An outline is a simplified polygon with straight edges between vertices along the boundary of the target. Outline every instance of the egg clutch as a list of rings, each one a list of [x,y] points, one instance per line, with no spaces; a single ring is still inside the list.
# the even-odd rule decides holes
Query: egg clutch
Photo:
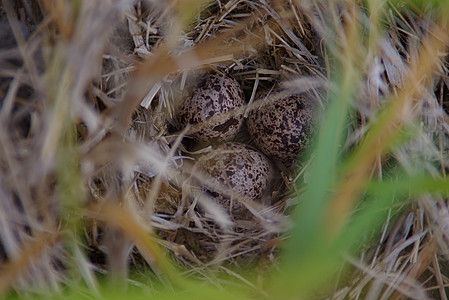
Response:
[[[195,129],[189,136],[196,142],[212,145],[213,150],[198,159],[194,171],[199,171],[209,176],[208,180],[198,185],[219,205],[228,211],[232,217],[239,219],[247,217],[247,209],[243,203],[245,198],[257,202],[266,194],[273,176],[274,162],[278,161],[286,165],[291,165],[310,142],[316,119],[316,104],[309,96],[285,94],[278,90],[269,94],[265,92],[254,102],[255,108],[251,110],[246,121],[247,131],[255,147],[242,143],[232,142],[241,130],[245,130],[244,113],[246,106],[243,92],[238,82],[230,76],[213,73],[207,73],[200,81],[190,96],[184,100],[178,110],[177,117],[180,124],[183,128],[189,125]]]

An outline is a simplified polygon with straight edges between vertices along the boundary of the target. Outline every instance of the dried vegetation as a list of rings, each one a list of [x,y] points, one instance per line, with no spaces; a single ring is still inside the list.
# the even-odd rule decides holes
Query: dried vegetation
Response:
[[[449,82],[445,59],[448,23],[423,12],[398,8],[393,4],[380,10],[340,1],[253,1],[247,0],[185,1],[100,1],[5,0],[0,8],[0,293],[42,290],[49,287],[56,291],[81,279],[93,295],[99,291],[98,278],[105,274],[115,281],[140,285],[149,284],[137,276],[157,277],[164,282],[176,277],[172,264],[180,268],[184,276],[205,279],[219,288],[231,284],[264,294],[262,283],[269,269],[277,266],[279,253],[292,225],[292,208],[301,205],[304,186],[314,155],[304,155],[295,167],[275,162],[278,178],[262,203],[240,198],[252,215],[244,220],[235,219],[199,192],[192,179],[209,180],[205,175],[192,172],[195,158],[211,149],[207,145],[195,146],[185,137],[199,128],[180,128],[175,116],[180,102],[191,90],[198,77],[206,69],[232,75],[242,85],[247,101],[245,115],[260,104],[256,101],[260,93],[279,85],[287,93],[310,93],[324,110],[328,107],[326,94],[332,94],[338,84],[354,91],[355,97],[347,101],[351,111],[340,153],[355,151],[344,180],[337,187],[334,200],[329,206],[332,234],[336,234],[349,214],[363,206],[363,189],[367,180],[393,179],[399,172],[414,175],[425,173],[434,178],[446,178],[449,129],[447,115]],[[348,254],[341,264],[350,269],[318,298],[339,299],[445,299],[449,282],[448,207],[445,196],[423,193],[391,206],[380,232],[367,232],[356,257]],[[259,281],[240,273],[243,268],[260,270]],[[235,140],[243,143],[249,140],[244,129]],[[345,71],[332,67],[340,62]]]

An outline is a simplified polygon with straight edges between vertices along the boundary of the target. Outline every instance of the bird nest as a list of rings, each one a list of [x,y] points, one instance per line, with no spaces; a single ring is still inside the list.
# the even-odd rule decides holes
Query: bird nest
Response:
[[[128,141],[146,147],[147,155],[151,155],[164,162],[158,166],[151,160],[137,161],[132,178],[127,184],[133,189],[129,195],[146,217],[145,221],[156,231],[162,245],[172,252],[178,261],[185,266],[195,265],[196,270],[208,269],[216,265],[250,266],[272,261],[278,244],[289,223],[287,211],[296,201],[292,191],[300,179],[297,175],[297,167],[302,168],[308,163],[300,159],[296,164],[285,165],[275,159],[272,166],[278,180],[273,180],[261,206],[251,207],[245,218],[238,218],[219,208],[202,203],[192,192],[192,176],[196,177],[193,166],[198,157],[211,151],[213,145],[209,143],[195,143],[187,138],[196,128],[182,128],[176,117],[177,109],[182,101],[191,94],[196,82],[201,76],[202,70],[184,70],[180,68],[157,80],[142,100],[138,109],[133,115],[130,128],[126,134]],[[292,3],[276,9],[271,4],[248,1],[232,2],[227,3],[215,2],[203,7],[200,15],[184,34],[176,38],[181,39],[180,49],[175,49],[181,57],[193,46],[207,44],[208,40],[220,39],[224,36],[229,36],[229,41],[223,40],[226,49],[242,45],[241,53],[213,54],[203,68],[219,74],[227,74],[235,78],[242,88],[248,103],[244,108],[245,114],[255,108],[251,106],[261,93],[283,83],[289,85],[287,93],[307,92],[321,95],[325,77],[325,70],[323,56],[319,48],[319,41],[304,17]],[[158,6],[139,3],[128,12],[126,20],[121,26],[128,26],[131,33],[116,30],[111,41],[122,53],[132,53],[136,56],[145,59],[165,42],[165,32],[172,30],[171,18],[159,18]],[[120,102],[129,86],[116,83],[125,82],[127,64],[112,65],[104,60],[101,93],[108,95],[118,94],[119,99],[112,102]],[[91,186],[100,199],[107,198],[106,193],[114,189],[101,174]],[[254,146],[244,125],[233,141]],[[300,74],[311,81],[319,79],[321,84],[305,82],[296,85],[295,81]],[[254,36],[241,38],[244,31],[251,31]],[[251,39],[251,44],[245,46],[245,39]],[[236,29],[236,25],[243,22],[245,26]],[[208,124],[198,124],[197,128],[204,128]],[[131,37],[134,43],[130,44]]]
[[[347,133],[338,153],[344,153],[362,144],[379,112],[406,86],[418,49],[434,26],[434,20],[411,10],[392,10],[384,19],[385,30],[373,48],[347,49],[351,44],[353,20],[363,28],[370,20],[363,8],[352,4],[311,1],[260,1],[238,0],[197,1],[181,3],[150,1],[82,1],[77,11],[65,1],[8,1],[0,5],[0,96],[0,173],[0,223],[0,259],[12,271],[0,276],[0,290],[53,287],[56,291],[67,278],[66,271],[76,265],[88,286],[95,291],[97,275],[106,273],[115,280],[131,280],[134,273],[163,277],[167,269],[160,247],[170,254],[170,259],[189,276],[204,278],[218,286],[223,284],[222,274],[230,275],[240,285],[255,291],[259,288],[237,271],[250,268],[265,271],[277,265],[280,250],[294,225],[292,211],[300,209],[314,154],[303,151],[294,163],[271,160],[275,178],[260,202],[242,199],[248,213],[242,218],[234,216],[210,199],[198,196],[198,183],[209,180],[195,170],[195,162],[216,145],[193,143],[188,137],[208,124],[181,126],[176,116],[182,101],[192,93],[198,80],[205,71],[232,76],[240,85],[245,96],[244,117],[259,106],[264,94],[276,89],[288,95],[309,94],[324,112],[328,107],[328,97],[344,79],[329,66],[340,60],[339,54],[349,50],[361,67],[355,84],[356,96],[348,104],[351,108],[351,120],[345,124]],[[365,233],[366,246],[359,245],[359,259],[348,255],[341,264],[351,266],[350,275],[339,279],[334,290],[326,291],[333,299],[356,298],[364,296],[400,299],[403,295],[420,299],[428,294],[444,297],[448,278],[443,274],[447,267],[447,204],[444,199],[427,195],[410,205],[396,204],[391,206],[380,232]],[[375,156],[368,177],[383,180],[399,168],[406,173],[424,170],[435,177],[444,177],[447,166],[447,71],[443,63],[428,80],[430,88],[419,92],[419,100],[403,114],[421,122],[413,128],[418,134],[386,156]],[[233,141],[255,147],[244,125]],[[417,279],[422,285],[411,286]]]

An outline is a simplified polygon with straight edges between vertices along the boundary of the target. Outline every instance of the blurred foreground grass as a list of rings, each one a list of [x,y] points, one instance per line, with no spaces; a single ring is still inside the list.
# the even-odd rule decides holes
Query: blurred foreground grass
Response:
[[[70,277],[63,291],[53,296],[56,299],[89,299],[93,297],[112,299],[248,299],[263,297],[271,299],[309,299],[313,296],[322,296],[334,288],[336,277],[350,267],[344,261],[345,257],[358,254],[363,243],[373,242],[376,237],[381,234],[382,225],[391,214],[395,217],[412,201],[421,195],[446,195],[449,190],[449,182],[442,176],[435,176],[419,169],[409,172],[399,169],[386,170],[388,178],[376,178],[372,172],[391,152],[414,139],[418,120],[413,111],[423,92],[432,88],[431,77],[441,66],[449,39],[449,8],[446,1],[389,1],[345,1],[340,3],[348,8],[341,17],[341,24],[335,24],[335,34],[341,40],[325,41],[330,78],[327,96],[327,105],[314,146],[308,155],[313,158],[306,184],[299,185],[298,190],[305,189],[294,214],[294,225],[280,254],[281,263],[259,282],[257,274],[250,270],[240,270],[256,286],[261,285],[264,291],[263,295],[225,283],[220,287],[214,287],[205,282],[185,278],[172,264],[152,238],[132,218],[126,207],[119,210],[115,206],[98,208],[102,211],[97,217],[112,227],[116,227],[137,243],[140,251],[146,253],[154,263],[152,267],[156,274],[147,277],[155,283],[146,285],[130,282],[126,291],[100,280],[99,287],[86,285],[78,274],[82,271],[75,258],[80,247],[78,222],[83,212],[80,199],[84,194],[78,163],[76,144],[71,125],[63,126],[57,142],[59,193],[65,204],[62,214],[68,218],[63,231],[74,242],[70,246],[72,259]],[[377,51],[384,29],[385,14],[392,11],[390,7],[400,10],[412,10],[427,14],[434,22],[428,35],[422,40],[415,57],[410,58],[409,71],[402,87],[368,123],[366,132],[358,145],[354,147],[344,148],[349,126],[355,122],[354,102],[361,87],[368,57]],[[71,89],[62,82],[52,85],[66,90],[55,90],[55,109],[60,109],[57,101],[63,101],[60,93],[69,93]],[[171,71],[165,64],[163,69],[154,68],[155,76],[160,77]],[[63,118],[68,114],[65,107],[55,115]],[[166,53],[162,53],[158,66],[164,63]],[[139,91],[128,97],[140,99]],[[57,76],[55,80],[68,80],[63,76]],[[183,17],[181,23],[188,24],[187,17]],[[208,56],[207,47],[200,55]],[[27,295],[16,295],[12,298],[21,298]],[[314,1],[326,6],[326,2]],[[339,2],[330,1],[333,6]],[[219,43],[209,47],[219,47]],[[41,298],[49,299],[48,294]],[[372,18],[367,21],[364,16]]]

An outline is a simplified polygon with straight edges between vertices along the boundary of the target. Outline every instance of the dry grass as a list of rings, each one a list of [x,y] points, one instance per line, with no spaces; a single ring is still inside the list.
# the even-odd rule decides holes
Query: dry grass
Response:
[[[76,284],[80,277],[92,295],[99,294],[99,280],[104,273],[114,282],[147,285],[137,274],[158,279],[167,286],[180,280],[179,268],[183,276],[205,280],[218,288],[233,285],[264,295],[268,292],[263,284],[271,269],[278,266],[278,256],[293,225],[291,214],[294,208],[301,205],[314,155],[291,166],[275,162],[278,179],[262,202],[240,199],[252,214],[248,219],[236,220],[200,192],[192,182],[209,180],[205,174],[193,172],[195,158],[211,149],[205,145],[196,146],[182,138],[208,124],[180,128],[175,116],[177,108],[205,69],[230,74],[242,85],[248,103],[243,109],[246,115],[259,106],[258,95],[279,86],[286,94],[309,92],[324,110],[330,106],[326,94],[341,93],[352,117],[342,125],[346,134],[335,153],[352,153],[344,168],[328,172],[339,176],[322,224],[328,242],[337,239],[351,214],[362,208],[364,196],[373,180],[387,181],[401,173],[446,179],[449,128],[446,110],[449,86],[445,58],[449,25],[445,19],[410,9],[386,8],[373,1],[363,8],[354,3],[309,1],[251,1],[247,0],[187,1],[42,1],[10,0],[0,4],[0,244],[0,293],[57,290]],[[448,208],[445,194],[422,193],[410,196],[412,204],[402,202],[391,206],[381,232],[366,233],[366,245],[359,245],[358,258],[347,254],[340,265],[351,266],[316,298],[331,299],[446,299],[448,280]],[[241,142],[249,141],[244,129],[235,140]],[[255,269],[260,273],[257,281],[246,272]],[[338,63],[345,70],[339,78]],[[225,194],[231,193],[223,187],[218,187]],[[269,96],[264,103],[276,100]]]

